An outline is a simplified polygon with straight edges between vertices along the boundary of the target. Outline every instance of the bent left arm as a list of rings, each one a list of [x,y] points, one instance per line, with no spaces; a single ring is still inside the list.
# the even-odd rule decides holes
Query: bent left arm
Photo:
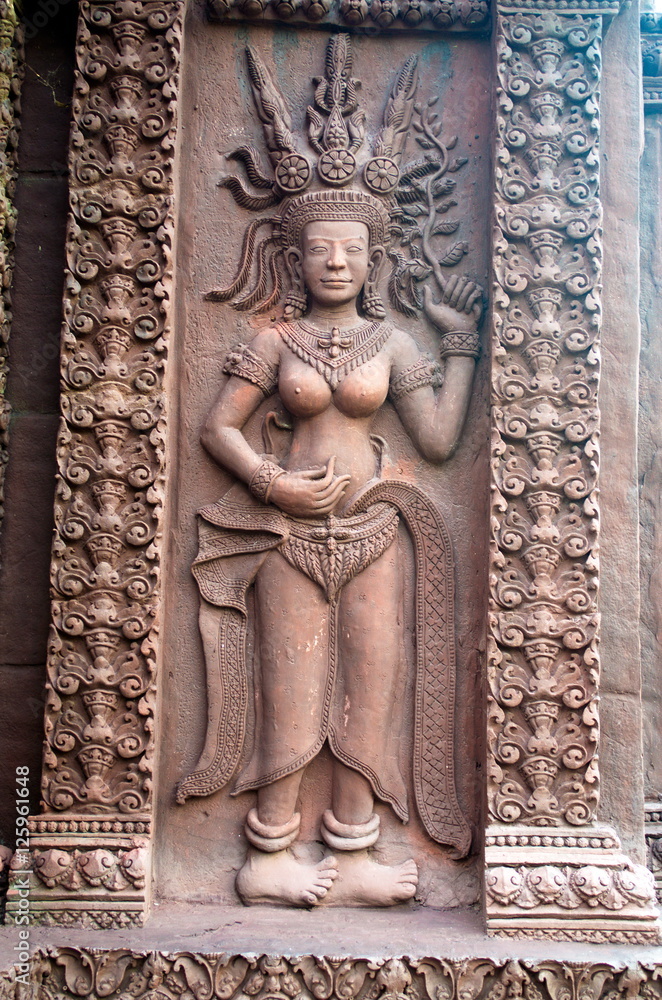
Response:
[[[468,409],[475,366],[475,355],[454,352],[448,348],[443,386],[437,391],[429,384],[400,395],[394,402],[401,420],[413,442],[426,460],[439,464],[447,460],[457,447]],[[424,306],[427,316],[442,334],[442,346],[444,334],[460,334],[454,340],[477,340],[476,333],[482,310],[481,289],[468,279],[453,275],[449,280],[439,303],[435,303],[428,288],[424,288]],[[418,349],[408,337],[393,366],[393,377],[397,379],[421,358]]]

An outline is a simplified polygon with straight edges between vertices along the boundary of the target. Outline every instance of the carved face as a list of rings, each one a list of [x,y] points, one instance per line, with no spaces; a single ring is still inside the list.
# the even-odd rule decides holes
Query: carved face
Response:
[[[357,298],[366,280],[371,264],[368,227],[363,222],[349,221],[317,221],[308,223],[302,232],[302,269],[304,281],[313,301],[325,306],[343,305]]]

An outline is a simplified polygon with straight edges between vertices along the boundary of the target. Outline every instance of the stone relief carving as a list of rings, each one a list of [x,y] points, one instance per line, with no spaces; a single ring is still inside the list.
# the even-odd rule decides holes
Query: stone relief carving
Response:
[[[177,799],[210,794],[233,779],[232,794],[257,790],[257,803],[246,815],[247,860],[235,883],[243,902],[316,903],[391,905],[414,896],[418,872],[413,859],[393,867],[376,863],[369,851],[380,835],[374,800],[389,803],[397,817],[406,822],[410,807],[395,748],[404,651],[397,527],[401,519],[411,534],[416,565],[416,694],[413,774],[417,809],[428,835],[464,856],[472,838],[457,801],[454,780],[454,694],[453,569],[451,546],[441,515],[419,487],[382,476],[383,441],[370,434],[371,420],[389,395],[408,433],[424,458],[442,463],[457,445],[470,397],[481,310],[481,289],[467,278],[448,273],[469,247],[453,238],[460,221],[446,218],[457,173],[467,160],[449,155],[458,137],[444,136],[433,98],[423,106],[416,104],[417,64],[411,57],[396,77],[371,154],[363,154],[367,119],[358,101],[349,37],[335,34],[327,44],[324,75],[315,79],[314,99],[307,111],[309,154],[299,149],[287,106],[256,51],[247,49],[248,73],[271,164],[267,168],[256,149],[246,144],[231,155],[244,165],[252,190],[236,175],[224,182],[239,205],[258,212],[279,204],[279,210],[248,225],[236,279],[207,297],[258,313],[273,309],[285,290],[282,319],[230,353],[224,366],[229,378],[209,416],[202,439],[211,456],[245,483],[201,511],[200,550],[193,569],[202,597],[200,620],[208,677],[209,732],[199,765],[179,786]],[[316,864],[306,864],[288,851],[299,833],[298,791],[305,768],[327,742],[333,756],[333,797],[321,819],[321,839],[334,851]],[[421,352],[411,337],[388,322],[378,288],[379,271],[387,253],[393,265],[389,289],[392,306],[409,317],[423,311],[439,333],[445,369]],[[264,454],[258,456],[240,432],[251,415],[277,389],[284,412],[272,411],[264,420]],[[255,707],[249,705],[246,654],[247,591],[254,584],[256,614]],[[276,425],[292,431],[287,453],[275,455],[271,435]],[[404,166],[401,161],[410,128],[424,156]],[[436,303],[429,287],[417,285],[433,275],[440,300]],[[252,750],[243,747],[247,729],[255,734]]]
[[[49,709],[47,713],[47,753],[43,792],[47,808],[141,813],[149,806],[152,735],[156,572],[163,466],[163,401],[161,388],[168,331],[169,255],[172,232],[171,161],[154,153],[172,147],[179,31],[177,4],[143,3],[132,5],[82,4],[86,29],[79,36],[71,206],[72,214],[68,245],[68,293],[65,301],[63,422],[58,449],[62,469],[56,511],[53,624],[49,664]]]
[[[489,826],[486,838],[486,904],[488,933],[512,936],[633,943],[660,940],[650,873],[623,856],[615,831],[595,825],[598,797],[598,609],[598,403],[601,244],[598,158],[600,65],[603,9],[594,15],[564,15],[550,10],[510,12],[506,2],[497,21],[497,69],[500,82],[495,177],[492,481],[493,497],[488,655]]]
[[[293,24],[343,25],[353,27],[361,26],[393,31],[408,29],[483,32],[489,29],[490,0],[434,0],[427,2],[419,0],[329,0],[209,0],[208,10],[211,21],[255,19]]]
[[[165,416],[163,386],[169,331],[173,213],[173,165],[182,4],[158,0],[101,3],[82,0],[80,10],[70,163],[71,167],[65,315],[62,338],[63,417],[58,443],[59,478],[55,510],[56,530],[52,562],[53,616],[48,665],[45,763],[41,790],[48,820],[40,854],[69,847],[72,830],[83,830],[84,814],[101,814],[110,824],[95,846],[111,852],[129,817],[136,831],[148,828],[151,797],[161,507],[163,496]],[[49,921],[90,922],[84,909],[66,915],[67,903],[60,898],[48,916]],[[49,899],[48,882],[35,883],[35,899]],[[142,904],[133,903],[129,920],[139,919]],[[59,821],[57,814],[72,811],[75,817]]]
[[[195,953],[134,952],[120,948],[104,954],[72,947],[39,952],[31,961],[30,982],[45,1000],[63,997],[109,998],[115,1000],[128,996],[141,1000],[157,996],[165,1000],[187,996],[199,1000],[236,1000],[249,996],[259,1000],[328,1000],[339,995],[349,1000],[496,1000],[626,1000],[637,996],[647,1000],[658,1000],[662,991],[659,964],[652,962],[626,964],[611,957],[599,962],[569,961],[497,961],[487,958],[453,959],[423,959],[393,958],[377,960],[306,956],[295,959],[271,956],[250,957]],[[0,985],[0,997],[15,999],[16,974],[6,973]]]
[[[645,836],[647,851],[647,864],[654,877],[657,902],[662,904],[662,800],[645,802]]]
[[[17,155],[20,102],[20,90],[23,72],[22,51],[22,32],[18,22],[13,0],[7,0],[0,5],[0,102],[2,121],[0,132],[0,260],[0,519],[0,528],[4,513],[4,487],[5,471],[8,460],[10,405],[5,396],[6,384],[9,368],[9,338],[11,327],[11,292],[16,214],[13,202],[17,170]]]
[[[647,12],[641,14],[640,24],[641,32],[641,50],[642,54],[644,110],[647,114],[662,111],[662,17],[659,13]]]
[[[595,488],[598,464],[597,410],[600,250],[597,141],[601,20],[597,17],[562,18],[552,13],[505,16],[500,21],[498,69],[501,91],[498,125],[495,265],[493,489],[494,493],[490,633],[490,813],[498,823],[528,822],[534,825],[585,824],[594,819],[598,796],[597,746],[597,512]]]

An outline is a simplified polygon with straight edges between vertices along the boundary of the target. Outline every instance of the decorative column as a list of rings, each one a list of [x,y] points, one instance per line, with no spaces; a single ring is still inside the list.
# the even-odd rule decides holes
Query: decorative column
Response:
[[[9,338],[11,327],[11,288],[14,260],[14,236],[16,213],[13,203],[17,166],[19,96],[23,72],[22,32],[19,26],[13,0],[1,0],[0,5],[0,103],[2,124],[0,128],[0,528],[4,512],[4,489],[5,471],[8,460],[10,406],[4,395],[9,368]]]
[[[622,853],[616,831],[595,823],[599,789],[598,753],[598,516],[601,218],[599,183],[599,87],[603,20],[618,4],[588,1],[575,4],[533,2],[500,6],[496,22],[497,84],[494,231],[492,510],[489,637],[489,824],[486,834],[486,909],[489,934],[601,942],[640,943],[658,940],[652,880],[646,868],[634,864]]]
[[[17,879],[22,884],[29,869],[31,921],[109,927],[140,923],[148,905],[154,724],[165,441],[164,381],[169,331],[173,229],[173,169],[182,8],[180,0],[82,0],[80,9],[70,162],[70,210],[62,351],[62,420],[57,449],[59,467],[52,569],[53,606],[48,666],[45,755],[42,782],[43,813],[30,819],[31,853],[17,851],[8,901],[9,918],[18,908]]]

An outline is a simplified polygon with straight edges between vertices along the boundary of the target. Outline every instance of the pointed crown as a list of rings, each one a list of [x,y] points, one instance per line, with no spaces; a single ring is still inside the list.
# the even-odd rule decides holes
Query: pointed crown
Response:
[[[359,220],[368,226],[371,245],[385,247],[392,265],[388,294],[393,308],[410,317],[423,307],[417,284],[432,273],[443,289],[442,268],[454,266],[468,250],[467,242],[455,242],[440,260],[431,239],[452,235],[460,221],[438,218],[458,202],[448,197],[456,183],[448,176],[467,162],[466,157],[450,159],[449,152],[457,142],[457,136],[444,138],[438,115],[430,110],[437,100],[434,96],[423,107],[415,103],[418,80],[417,59],[413,55],[401,66],[387,100],[381,127],[369,151],[364,151],[366,120],[358,100],[359,83],[352,75],[352,59],[349,35],[337,34],[328,41],[323,76],[314,78],[314,96],[307,110],[307,141],[314,154],[299,147],[288,108],[272,76],[253,48],[246,48],[247,65],[255,107],[262,126],[269,167],[253,144],[245,144],[226,155],[243,166],[249,186],[236,174],[223,178],[219,185],[227,188],[239,206],[263,215],[246,226],[238,271],[231,285],[207,294],[212,301],[230,301],[238,311],[268,312],[279,301],[288,272],[281,264],[288,248],[299,247],[302,230],[309,221]],[[411,125],[424,155],[401,169],[400,163]],[[384,314],[376,292],[364,297],[363,309],[375,315]],[[304,296],[291,287],[287,298],[295,301],[295,312],[305,308]],[[269,225],[271,233],[258,238],[259,228]],[[426,220],[420,228],[418,218]]]

